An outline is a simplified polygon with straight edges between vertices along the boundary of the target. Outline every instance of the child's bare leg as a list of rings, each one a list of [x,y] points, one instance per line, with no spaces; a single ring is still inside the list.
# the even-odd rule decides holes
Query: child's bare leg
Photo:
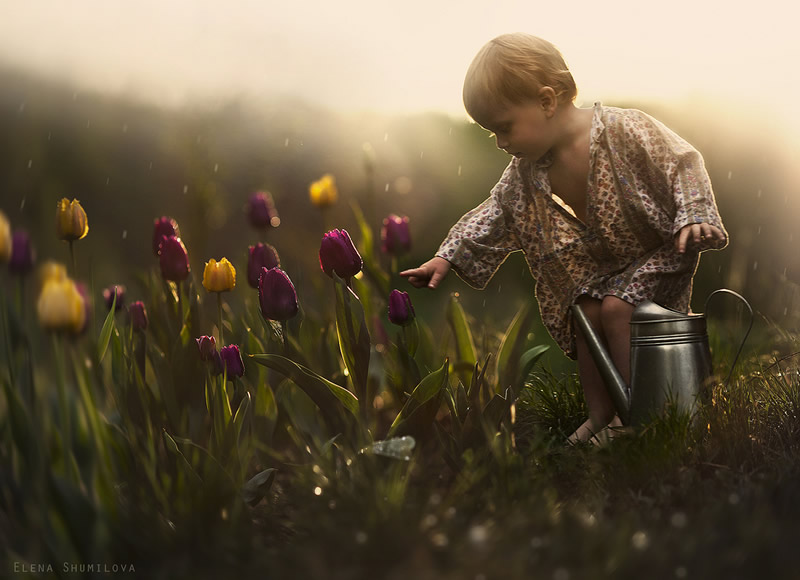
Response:
[[[586,296],[579,298],[578,303],[607,347],[614,363],[627,385],[630,379],[630,319],[633,309],[632,305],[616,297],[606,296],[602,301]],[[605,384],[597,368],[581,331],[576,328],[578,369],[590,417],[568,438],[569,442],[587,441],[608,425],[618,426],[619,420],[615,417],[616,411]]]

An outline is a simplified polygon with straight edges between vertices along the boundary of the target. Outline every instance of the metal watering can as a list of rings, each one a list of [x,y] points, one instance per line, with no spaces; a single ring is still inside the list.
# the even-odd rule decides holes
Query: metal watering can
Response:
[[[653,415],[661,413],[667,403],[674,403],[680,411],[693,412],[702,387],[712,373],[712,362],[708,339],[705,314],[687,314],[663,307],[649,300],[641,303],[634,309],[631,320],[631,386],[626,385],[602,342],[579,305],[572,304],[572,314],[585,339],[623,424],[639,425],[648,421]],[[732,294],[745,304],[750,313],[750,323],[738,349],[725,382],[729,380],[753,323],[753,311],[746,299],[736,292],[726,289],[720,289],[710,293],[703,308],[707,310],[709,299],[720,293]]]

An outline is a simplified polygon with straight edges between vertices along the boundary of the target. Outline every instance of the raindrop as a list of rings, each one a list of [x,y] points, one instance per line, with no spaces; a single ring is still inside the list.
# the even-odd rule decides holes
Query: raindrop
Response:
[[[128,131],[128,127],[127,123],[124,123],[122,126],[122,131],[123,133],[127,133]]]
[[[424,151],[421,151],[420,154],[420,158],[421,160],[424,156]]]
[[[189,186],[188,185],[184,185],[183,188],[183,192],[185,195],[188,191]]]
[[[727,176],[728,180],[731,180],[732,176],[732,171],[729,171]]]
[[[460,176],[462,175],[462,165],[460,165],[459,164],[458,169],[457,173],[459,177]]]
[[[793,233],[790,233],[789,236],[788,241],[791,242],[793,241]]]
[[[290,142],[289,138],[286,138],[284,144],[285,147],[288,147],[289,145],[289,140]]]
[[[684,566],[680,566],[675,569],[675,577],[678,578],[686,578],[687,576],[687,570]]]
[[[21,201],[20,207],[20,211],[24,209],[26,201],[26,197],[23,197]]]
[[[51,140],[52,132],[48,132],[47,140],[49,141]]]
[[[153,161],[149,162],[149,165],[148,170],[152,170],[153,166],[153,162],[151,162]]]
[[[788,307],[785,307],[783,313],[784,316],[787,316],[788,312]]]
[[[19,106],[18,111],[20,113],[24,112],[26,105],[25,101],[21,102]]]
[[[355,540],[357,544],[363,544],[367,542],[368,537],[366,533],[362,531],[357,531],[355,535]]]
[[[217,162],[214,166],[214,170],[213,168],[214,173],[217,173],[219,168],[219,164]]]
[[[77,100],[78,93],[77,92],[73,92],[72,99],[73,101]]]
[[[384,142],[387,142],[389,138],[389,134],[387,131],[384,135]]]
[[[385,185],[385,192],[388,192],[389,190],[390,184],[387,182]]]
[[[454,128],[450,127],[448,133],[449,136],[452,136],[453,129]]]
[[[753,271],[756,271],[758,267],[758,261],[754,261],[753,266]]]
[[[31,169],[32,165],[32,159],[29,159],[27,166],[28,169]]]
[[[760,235],[762,230],[762,228],[760,225],[757,230],[757,235]]]
[[[107,177],[106,182],[106,183],[104,184],[109,185],[110,181],[110,177]]]
[[[128,234],[127,230],[123,230],[122,233],[122,239],[126,239]]]
[[[762,191],[760,188],[757,193],[757,198],[761,198],[762,196]]]
[[[87,121],[86,127],[89,128],[91,124],[91,122],[88,118]]]

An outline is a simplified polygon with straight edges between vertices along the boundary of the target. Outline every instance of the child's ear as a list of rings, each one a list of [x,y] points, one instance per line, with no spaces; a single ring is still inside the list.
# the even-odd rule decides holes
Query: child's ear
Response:
[[[555,112],[558,104],[557,96],[553,88],[549,86],[545,86],[539,89],[538,94],[539,102],[546,114],[551,115]]]

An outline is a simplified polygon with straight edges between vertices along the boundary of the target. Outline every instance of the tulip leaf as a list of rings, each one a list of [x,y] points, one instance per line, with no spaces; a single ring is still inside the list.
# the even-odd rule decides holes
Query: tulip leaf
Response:
[[[370,351],[370,337],[368,332],[362,305],[358,298],[339,276],[333,273],[336,296],[336,311],[337,331],[341,353],[355,388],[355,394],[364,407],[367,402],[366,394]]]
[[[343,409],[347,410],[354,418],[358,418],[359,410],[358,399],[348,390],[328,380],[309,369],[283,356],[274,354],[255,354],[250,356],[254,362],[261,364],[279,372],[290,379],[306,393],[321,410],[324,414],[336,420],[337,415],[332,414],[334,410]]]
[[[529,302],[525,302],[513,319],[506,330],[502,338],[497,357],[497,369],[498,389],[504,389],[510,386],[516,391],[522,386],[515,383],[518,373],[519,362],[527,339],[527,330],[531,323],[534,316],[534,310]]]
[[[388,432],[386,438],[398,437],[403,435],[424,436],[431,427],[441,403],[443,394],[448,384],[448,375],[449,363],[446,359],[442,367],[426,376],[416,387],[395,419]]]
[[[233,423],[235,430],[237,444],[240,439],[243,426],[247,416],[247,412],[251,402],[251,396],[249,392],[245,392],[245,395],[242,399],[233,419]]]
[[[446,312],[446,318],[451,327],[455,338],[458,361],[463,363],[470,368],[474,366],[477,361],[477,356],[472,335],[467,321],[465,312],[456,295],[454,294],[449,303]]]
[[[117,297],[117,292],[113,292],[113,297],[112,304],[103,324],[99,337],[97,346],[98,352],[98,360],[102,361],[106,353],[114,326],[115,320],[115,312]]]
[[[243,499],[251,506],[255,506],[264,497],[271,487],[277,473],[276,468],[269,468],[262,471],[246,482],[242,488],[242,493]]]
[[[169,434],[166,430],[162,430],[166,448],[179,459],[182,467],[185,471],[195,483],[202,484],[202,480],[178,447],[176,441]]]
[[[533,367],[540,358],[550,349],[550,345],[538,345],[526,351],[521,357],[520,362],[520,371],[518,381],[518,383],[521,387]]]

